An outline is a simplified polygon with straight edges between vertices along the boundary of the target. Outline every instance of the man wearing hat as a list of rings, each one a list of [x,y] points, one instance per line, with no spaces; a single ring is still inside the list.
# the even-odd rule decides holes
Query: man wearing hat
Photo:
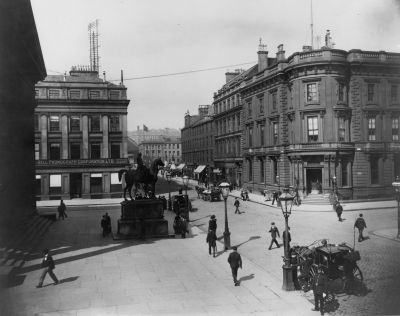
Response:
[[[312,310],[315,311],[320,311],[321,315],[324,315],[324,299],[327,293],[328,287],[328,280],[326,276],[323,271],[322,265],[319,265],[318,268],[317,272],[314,277],[313,282],[313,287],[315,306]]]
[[[43,252],[42,266],[43,268],[39,283],[36,287],[41,288],[43,284],[43,282],[47,274],[48,273],[53,280],[55,285],[56,284],[60,283],[59,282],[53,271],[55,267],[55,265],[52,257],[50,254],[48,249],[44,249]]]
[[[271,237],[272,239],[270,245],[268,249],[271,250],[273,243],[275,243],[278,249],[280,246],[276,239],[276,235],[277,236],[280,238],[280,236],[278,228],[276,227],[274,222],[272,222],[271,225],[271,227],[269,231],[271,233]]]
[[[229,255],[228,260],[228,264],[229,262],[231,268],[234,284],[235,286],[239,286],[240,285],[237,279],[237,274],[239,266],[241,269],[242,267],[242,262],[240,254],[237,251],[237,247],[235,246],[231,248],[233,250]]]
[[[215,215],[211,215],[209,222],[209,226],[208,230],[210,231],[211,230],[215,232],[216,232],[217,226],[217,221]]]
[[[366,223],[363,217],[363,215],[364,214],[360,213],[358,218],[357,218],[355,222],[354,227],[358,227],[357,228],[359,232],[359,234],[358,241],[360,242],[364,240],[363,233],[364,228],[367,228]]]

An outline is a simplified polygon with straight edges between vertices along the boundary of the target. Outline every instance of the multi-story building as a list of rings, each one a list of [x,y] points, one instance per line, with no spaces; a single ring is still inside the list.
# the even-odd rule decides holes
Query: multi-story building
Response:
[[[326,46],[318,50],[311,50],[308,46],[301,52],[296,52],[286,59],[282,44],[278,48],[276,58],[270,59],[266,50],[259,58],[257,73],[245,80],[240,92],[243,103],[243,114],[244,126],[243,141],[244,171],[243,175],[244,185],[254,190],[261,190],[265,188],[277,188],[284,185],[298,185],[301,191],[307,194],[313,190],[321,193],[332,189],[333,179],[337,179],[337,191],[345,198],[365,198],[378,197],[391,194],[392,190],[391,184],[396,176],[400,174],[400,144],[399,139],[400,99],[400,53],[375,52],[356,50],[345,51],[332,48],[328,40]]]
[[[142,154],[143,160],[149,166],[154,159],[161,158],[167,164],[179,164],[182,160],[181,139],[178,137],[163,137],[161,136],[157,139],[153,139],[142,141],[139,145],[139,150]]]
[[[182,155],[183,162],[187,165],[187,169],[190,176],[195,177],[203,181],[213,181],[212,172],[214,169],[214,164],[213,160],[214,154],[214,130],[212,112],[212,108],[208,105],[200,105],[198,109],[198,115],[191,115],[187,112],[185,116],[185,123],[184,128],[181,129],[182,141]]]
[[[242,102],[240,97],[241,85],[247,78],[252,76],[256,72],[257,66],[253,66],[248,71],[238,70],[234,72],[228,72],[225,74],[226,78],[226,83],[218,92],[214,93],[214,100],[213,104],[214,110],[214,127],[215,143],[214,164],[216,168],[213,171],[216,178],[219,177],[228,181],[235,186],[242,186],[242,164],[243,160],[242,153],[242,133],[243,129],[242,110]]]
[[[118,179],[118,171],[128,165],[127,140],[127,110],[129,102],[126,95],[126,87],[122,84],[116,85],[99,78],[97,71],[92,71],[88,68],[81,68],[73,67],[68,75],[47,76],[45,80],[38,83],[36,89],[37,108],[35,110],[35,148],[36,170],[36,186],[38,199],[69,199],[75,197],[91,198],[110,197],[121,193],[121,185]]]

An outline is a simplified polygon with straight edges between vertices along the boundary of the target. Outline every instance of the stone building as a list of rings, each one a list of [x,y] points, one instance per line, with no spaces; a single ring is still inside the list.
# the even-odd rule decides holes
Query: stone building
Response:
[[[275,58],[268,58],[268,52],[264,50],[259,59],[257,72],[245,80],[240,91],[240,95],[243,102],[243,148],[244,164],[243,181],[245,186],[252,190],[260,191],[266,188],[277,189],[284,185],[298,186],[303,194],[329,192],[333,187],[333,179],[337,178],[337,190],[344,199],[372,198],[392,194],[391,184],[396,175],[400,175],[400,153],[399,130],[400,104],[399,88],[400,82],[400,54],[381,51],[377,52],[354,50],[346,51],[334,49],[328,44],[321,49],[311,50],[308,46],[301,52],[297,52],[286,58],[281,44]]]
[[[160,158],[167,164],[179,164],[182,160],[181,139],[178,137],[173,137],[159,136],[155,139],[150,139],[142,141],[139,145],[139,152],[142,152],[143,161],[149,166],[155,159]]]
[[[208,105],[200,105],[198,109],[198,115],[191,115],[187,112],[185,116],[185,126],[181,129],[182,141],[182,161],[186,164],[189,175],[194,178],[209,182],[214,180],[212,174],[214,167],[213,158],[214,160],[214,130],[212,112],[212,108]]]
[[[35,137],[36,179],[36,190],[37,199],[68,199],[76,197],[89,198],[97,198],[119,196],[121,191],[121,185],[118,179],[118,170],[125,168],[128,163],[127,142],[127,110],[129,102],[126,95],[126,88],[123,84],[116,85],[99,78],[97,71],[91,71],[88,67],[82,68],[73,67],[68,75],[47,76],[45,80],[38,83],[35,88],[37,104],[34,123]]]
[[[46,75],[46,71],[31,5],[29,0],[3,0],[0,6],[0,99],[0,204],[1,208],[0,223],[0,241],[7,240],[11,235],[7,235],[16,225],[20,225],[22,220],[34,214],[36,208],[34,183],[35,173],[33,141],[34,137],[33,128],[33,122],[35,103],[34,86],[39,80],[43,80]]]

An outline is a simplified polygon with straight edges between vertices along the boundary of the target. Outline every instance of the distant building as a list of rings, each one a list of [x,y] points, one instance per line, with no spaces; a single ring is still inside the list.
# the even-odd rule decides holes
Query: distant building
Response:
[[[181,139],[177,137],[160,137],[154,140],[142,141],[139,145],[139,150],[142,154],[143,160],[148,167],[155,159],[160,158],[168,164],[174,164],[176,165],[181,163],[182,159]]]
[[[128,163],[127,112],[129,101],[126,96],[126,87],[122,85],[116,85],[99,78],[98,72],[87,69],[73,67],[68,75],[47,76],[45,80],[38,83],[35,88],[36,92],[37,107],[35,111],[35,128],[36,191],[37,199],[68,199],[76,197],[90,198],[110,197],[121,193],[121,185],[118,179],[118,170],[125,167]]]
[[[213,108],[208,105],[200,105],[198,109],[198,115],[191,115],[187,112],[185,116],[185,126],[181,129],[182,141],[182,160],[186,165],[189,175],[203,181],[207,180],[207,182],[214,180],[212,173],[214,169],[214,163],[213,159],[214,155],[214,133],[213,118],[210,114]]]
[[[136,131],[128,131],[128,136],[138,144],[142,143],[143,142],[151,140],[162,140],[165,138],[163,137],[169,138],[173,138],[180,137],[180,130],[172,128],[156,129],[149,129],[147,126],[143,125],[143,129],[141,129],[138,125]]]
[[[135,163],[136,163],[136,158],[139,152],[139,147],[137,143],[129,137],[128,138],[128,156],[129,162],[131,165]]]

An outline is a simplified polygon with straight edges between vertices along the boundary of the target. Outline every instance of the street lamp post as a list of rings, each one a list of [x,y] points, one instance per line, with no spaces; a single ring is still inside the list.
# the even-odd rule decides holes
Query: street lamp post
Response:
[[[332,179],[334,193],[337,195],[337,180],[336,176],[333,176]]]
[[[168,198],[169,196],[168,203],[168,207],[167,207],[169,211],[172,211],[171,194],[170,190],[171,174],[172,173],[168,172],[166,174],[166,180],[167,178],[169,192],[167,193],[169,193]]]
[[[278,174],[276,177],[276,182],[278,185],[278,191],[280,191],[280,178]]]
[[[398,225],[397,238],[400,238],[400,180],[399,176],[396,176],[395,182],[392,183],[392,185],[395,189],[397,202],[398,208]]]
[[[186,207],[187,221],[189,221],[189,201],[187,193],[187,189],[189,181],[189,177],[186,175],[184,176],[183,177],[183,182],[185,189],[185,195]]]
[[[288,219],[291,213],[291,209],[293,204],[294,195],[289,194],[289,188],[285,187],[280,197],[282,212],[284,216],[285,220],[285,229],[286,235],[284,247],[284,265],[282,266],[283,270],[283,282],[282,289],[288,291],[295,290],[295,287],[293,277],[293,268],[291,264],[291,259],[289,255],[289,240]]]
[[[218,186],[221,188],[223,199],[224,197],[225,211],[225,229],[223,234],[224,238],[224,249],[227,250],[230,248],[230,234],[228,225],[227,208],[227,199],[229,195],[229,183],[225,182],[223,182]]]

